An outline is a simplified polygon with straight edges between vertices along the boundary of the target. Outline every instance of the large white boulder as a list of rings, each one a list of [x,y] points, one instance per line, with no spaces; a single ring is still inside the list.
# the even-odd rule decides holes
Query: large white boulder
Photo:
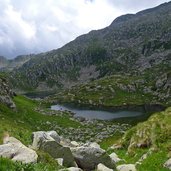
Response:
[[[125,164],[117,166],[117,170],[120,171],[136,171],[136,168],[134,164]]]
[[[64,147],[57,141],[53,138],[51,133],[47,132],[39,131],[33,133],[33,142],[32,147],[35,149],[39,149],[44,151],[51,155],[52,157],[56,159],[61,158],[63,159],[63,165],[67,167],[75,167],[76,165],[74,158],[69,147]],[[54,132],[53,134],[55,135]]]
[[[20,142],[20,141],[13,137],[9,137],[9,138],[5,140],[3,145],[0,145],[0,156],[3,157],[12,159],[14,161],[19,161],[23,163],[36,163],[37,161],[38,156],[35,151],[27,147]]]
[[[107,167],[101,163],[97,165],[97,169],[95,170],[100,171],[112,171],[114,170]]]
[[[87,144],[86,143],[84,147],[84,145],[79,147],[71,148],[72,153],[78,166],[84,170],[85,170],[89,171],[95,169],[99,163],[101,163],[110,168],[115,168],[115,163],[114,163],[106,152],[106,151],[98,147],[99,148],[95,147],[87,146]]]

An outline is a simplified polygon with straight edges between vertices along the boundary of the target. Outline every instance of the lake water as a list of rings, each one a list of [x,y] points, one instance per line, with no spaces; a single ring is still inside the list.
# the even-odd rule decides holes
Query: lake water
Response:
[[[139,117],[143,116],[144,112],[136,111],[129,111],[125,110],[119,111],[112,111],[89,109],[81,107],[77,107],[61,105],[53,105],[52,107],[51,105],[51,110],[64,111],[70,111],[76,115],[74,116],[83,117],[87,119],[91,119],[108,120],[112,120],[122,118],[130,118]]]

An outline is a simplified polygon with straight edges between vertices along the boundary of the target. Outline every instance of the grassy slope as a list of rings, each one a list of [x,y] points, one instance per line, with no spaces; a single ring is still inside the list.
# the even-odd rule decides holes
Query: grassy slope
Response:
[[[0,121],[0,126],[1,124],[0,131],[0,137],[2,137],[4,131],[9,131],[10,135],[14,136],[22,141],[27,144],[31,142],[30,141],[31,132],[39,130],[48,130],[52,129],[52,127],[45,123],[49,122],[53,124],[59,125],[63,127],[67,127],[71,126],[72,127],[77,127],[81,125],[77,122],[71,120],[67,117],[66,116],[62,117],[58,116],[49,116],[43,115],[35,111],[34,108],[35,108],[39,105],[38,102],[30,100],[26,98],[21,96],[18,96],[14,98],[14,100],[17,106],[17,110],[13,111],[5,106],[4,107],[1,103],[0,106],[0,115],[2,119]]]
[[[61,126],[62,127],[74,127],[74,128],[79,126],[81,125],[77,122],[71,120],[67,117],[66,116],[62,117],[58,116],[49,116],[43,115],[39,113],[34,110],[39,104],[38,102],[30,100],[26,98],[21,96],[16,96],[14,100],[17,106],[17,110],[12,110],[5,106],[1,104],[0,105],[0,145],[2,142],[2,140],[4,132],[8,132],[10,135],[15,137],[20,140],[26,145],[31,144],[31,135],[33,131],[44,130],[52,130],[52,127],[57,124]],[[45,170],[49,171],[54,170],[59,170],[56,168],[59,168],[54,160],[48,155],[41,152],[39,152],[39,163],[35,165],[22,165],[19,163],[14,163],[7,159],[0,159],[0,171],[4,171],[8,170],[13,171],[19,171],[23,168],[27,171],[35,171],[33,170],[40,171]],[[47,121],[52,123],[53,124],[48,126]]]
[[[121,138],[122,137],[115,138],[117,137],[112,137],[102,142],[100,145],[106,149],[114,143],[119,144],[121,143],[124,147],[123,149],[115,150],[115,151],[121,158],[125,159],[127,163],[134,163],[138,161],[141,157],[144,154],[151,149],[153,149],[151,155],[146,159],[142,162],[142,164],[137,167],[139,171],[168,171],[168,169],[164,168],[163,169],[163,164],[170,156],[171,158],[171,107],[162,112],[157,113],[153,115],[146,121],[142,123],[140,123],[136,126],[127,131],[125,135]],[[147,148],[137,148],[136,145],[143,142],[150,142],[150,146]],[[112,152],[112,150],[109,151]]]

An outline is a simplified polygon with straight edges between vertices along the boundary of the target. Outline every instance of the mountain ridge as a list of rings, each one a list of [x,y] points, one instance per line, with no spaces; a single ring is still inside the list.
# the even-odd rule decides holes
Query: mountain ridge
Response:
[[[19,87],[27,91],[38,91],[44,89],[50,90],[59,89],[64,87],[68,88],[76,84],[80,84],[88,82],[92,80],[101,78],[105,76],[119,74],[129,73],[135,75],[139,75],[144,74],[150,70],[153,72],[157,67],[161,75],[168,72],[170,70],[171,40],[171,21],[170,17],[171,13],[171,1],[154,8],[142,11],[136,14],[122,16],[114,20],[111,25],[103,29],[95,31],[92,31],[75,39],[61,48],[36,55],[20,67],[12,71],[10,79],[13,86],[17,88]],[[122,22],[118,22],[118,20],[122,20]],[[159,69],[163,66],[163,70]],[[156,77],[160,77],[157,74]]]

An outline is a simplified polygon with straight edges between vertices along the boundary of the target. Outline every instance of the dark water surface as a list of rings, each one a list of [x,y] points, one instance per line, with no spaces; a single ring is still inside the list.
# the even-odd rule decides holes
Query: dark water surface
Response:
[[[50,106],[52,110],[65,111],[70,111],[76,115],[74,116],[83,117],[87,119],[91,119],[108,120],[112,120],[120,118],[128,118],[139,117],[145,114],[144,113],[143,111],[132,111],[124,110],[112,111],[108,111],[97,109],[89,109],[81,107],[76,106],[74,107],[62,105],[57,104],[57,105]]]

